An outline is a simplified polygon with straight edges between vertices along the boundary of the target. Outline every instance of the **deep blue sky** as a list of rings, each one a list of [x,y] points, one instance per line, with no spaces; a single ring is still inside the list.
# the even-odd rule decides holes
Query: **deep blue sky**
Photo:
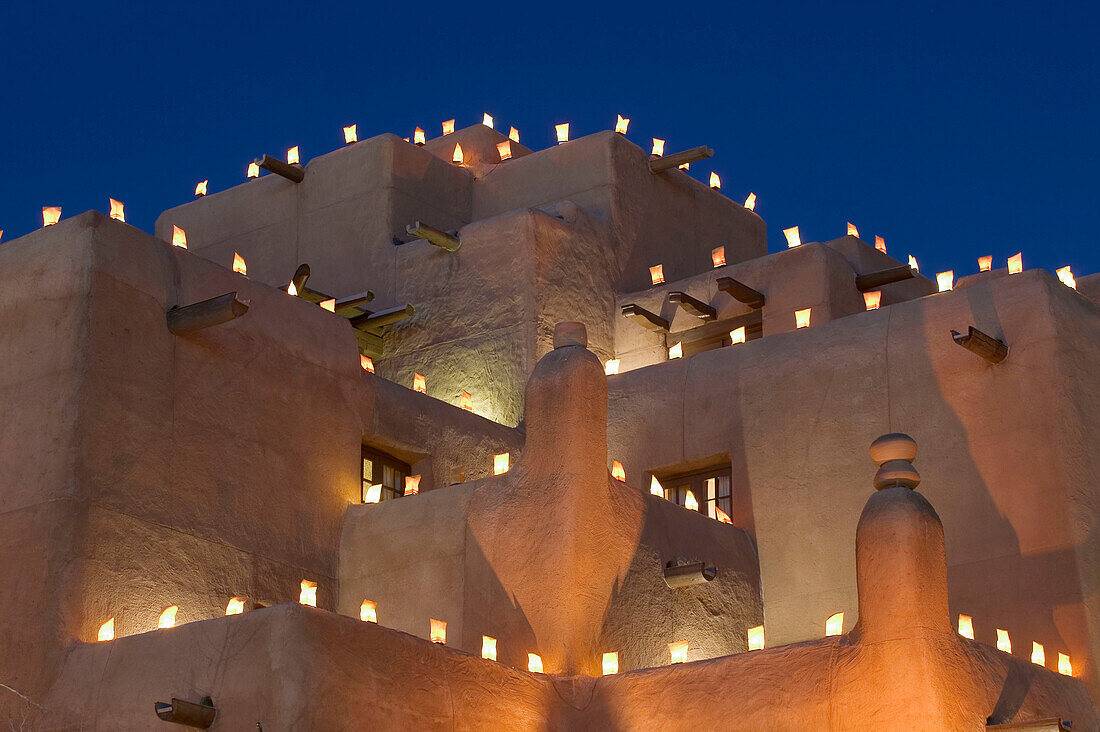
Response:
[[[342,125],[356,122],[361,138],[388,131],[407,136],[416,124],[437,135],[441,120],[456,117],[460,128],[478,122],[486,110],[536,148],[552,144],[554,123],[569,120],[576,136],[612,127],[617,112],[631,118],[630,138],[647,148],[652,135],[668,139],[668,152],[707,143],[718,153],[697,175],[718,171],[731,198],[756,191],[773,251],[783,247],[782,228],[798,223],[805,241],[839,237],[850,218],[868,241],[879,232],[895,256],[916,255],[925,273],[953,268],[959,276],[976,270],[976,256],[993,253],[996,267],[1022,249],[1026,268],[1072,265],[1077,275],[1098,271],[1100,104],[1099,4],[1002,2],[839,5],[822,2],[641,5],[543,2],[528,7],[463,3],[292,3],[274,0],[256,5],[211,3],[8,3],[0,13],[0,134],[6,159],[0,190],[0,223],[5,241],[39,226],[42,205],[63,205],[66,218],[89,208],[106,209],[109,195],[126,202],[129,222],[149,231],[158,212],[190,199],[195,182],[209,177],[212,192],[241,182],[249,159],[300,144],[304,160],[340,146]]]

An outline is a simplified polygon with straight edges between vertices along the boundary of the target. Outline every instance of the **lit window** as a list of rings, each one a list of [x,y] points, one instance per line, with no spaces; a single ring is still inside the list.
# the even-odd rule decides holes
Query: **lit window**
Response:
[[[654,485],[663,487],[664,496],[669,500],[682,506],[687,505],[689,492],[699,501],[699,511],[717,520],[718,515],[715,509],[719,509],[727,515],[732,515],[731,482],[731,467],[726,465],[688,473],[665,476],[651,475],[651,490]]]
[[[403,496],[405,479],[411,472],[410,466],[386,454],[364,445],[362,448],[361,501],[365,503],[374,501],[368,501],[368,492],[372,486],[381,486],[381,493],[380,500],[386,500]]]

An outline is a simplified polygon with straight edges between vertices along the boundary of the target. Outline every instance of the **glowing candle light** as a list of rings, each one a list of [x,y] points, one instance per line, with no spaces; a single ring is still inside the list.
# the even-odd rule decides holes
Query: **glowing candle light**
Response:
[[[1058,653],[1058,665],[1057,669],[1059,674],[1069,676],[1073,675],[1072,667],[1069,656],[1063,653]]]
[[[1036,665],[1045,666],[1045,651],[1043,646],[1037,642],[1033,642],[1033,647],[1031,657],[1031,662]]]
[[[179,608],[176,604],[163,609],[158,621],[158,629],[169,629],[174,627],[177,613]]]
[[[603,675],[612,675],[618,673],[618,659],[617,652],[605,652],[602,656],[602,667]]]
[[[651,275],[651,283],[655,285],[664,283],[663,265],[659,265],[650,266],[649,270]]]
[[[403,495],[406,496],[410,496],[418,494],[419,490],[419,485],[422,475],[414,475],[412,476],[406,476]]]
[[[939,293],[940,292],[944,292],[952,290],[953,286],[953,278],[954,276],[953,271],[947,271],[936,274]]]
[[[1007,653],[1011,653],[1012,650],[1010,637],[1007,631],[1000,629],[996,629],[997,638],[996,647],[1001,651]]]
[[[681,358],[683,354],[682,351],[682,342],[677,342],[676,344],[668,349],[668,357],[670,360],[673,359]]]
[[[361,354],[361,359],[360,363],[363,370],[371,373],[375,373],[375,370],[373,362],[371,358]]]
[[[498,475],[508,472],[510,465],[510,453],[506,452],[504,453],[494,455],[494,475]]]
[[[1009,274],[1016,274],[1021,273],[1023,269],[1022,264],[1022,253],[1017,253],[1008,259],[1008,266]]]
[[[415,145],[421,146],[425,145],[426,141],[425,131],[418,127],[414,128],[413,140]]]
[[[472,401],[472,397],[471,393],[463,389],[460,394],[460,408],[469,411],[473,412]]]
[[[656,477],[657,476],[651,476],[650,494],[663,498],[665,497],[665,491],[662,485]]]
[[[541,658],[538,654],[528,653],[528,671],[534,673],[543,673],[543,662]]]
[[[811,308],[805,308],[807,309],[797,310],[795,313],[796,328],[799,329],[809,327],[811,318]]]
[[[840,636],[843,632],[844,612],[838,612],[827,618],[825,626],[825,637]]]
[[[287,149],[287,163],[294,165],[300,163],[299,150],[299,146],[295,146]]]
[[[657,138],[652,138],[652,144],[651,155],[656,156],[661,156],[663,155],[665,140]]]
[[[56,224],[60,220],[62,208],[60,207],[43,207],[42,209],[43,227]]]
[[[624,467],[621,462],[617,460],[613,460],[611,471],[611,474],[614,479],[624,483],[626,479]]]
[[[367,600],[363,600],[360,609],[360,620],[363,622],[377,623],[377,603]]]
[[[690,170],[690,165],[687,161],[678,166],[678,169],[687,171]]]
[[[765,646],[765,637],[764,626],[760,625],[748,629],[747,633],[748,649],[750,651],[763,649]]]
[[[520,139],[518,130],[514,127],[511,127],[509,133],[509,139],[513,142],[519,143]]]
[[[243,275],[247,275],[247,266],[243,257],[235,252],[232,268],[233,271]]]
[[[718,190],[721,188],[721,183],[720,178],[716,172],[711,172],[709,180],[709,186],[711,189]]]
[[[686,494],[685,499],[684,507],[691,511],[699,511],[699,504],[693,492],[689,490]]]
[[[482,124],[487,127],[491,129],[494,127],[494,120],[492,116],[487,113],[483,113],[483,119]]]
[[[958,617],[958,633],[959,635],[972,640],[974,639],[974,634],[972,617],[961,613]]]
[[[686,640],[677,642],[669,643],[669,647],[671,663],[683,663],[687,661],[687,655],[689,644]]]
[[[413,390],[422,393],[426,393],[426,381],[424,376],[418,373],[414,373],[414,379]]]
[[[2,240],[2,235],[3,237],[4,230],[0,230],[0,240]]]
[[[207,195],[208,180],[204,180],[197,183],[195,188],[194,195],[197,197],[201,197]]]
[[[733,523],[729,515],[720,508],[716,506],[714,507],[715,513],[715,519],[721,523],[730,524]]]
[[[454,132],[455,126],[455,119],[450,119],[442,122],[442,134],[445,136]]]
[[[497,144],[498,153],[502,161],[510,159],[512,157],[511,148],[511,140],[506,140]]]
[[[742,326],[730,331],[731,345],[746,343],[746,327]]]
[[[381,498],[382,484],[373,484],[368,486],[364,496],[363,501],[366,504],[375,504],[380,502]]]
[[[794,248],[800,246],[801,244],[800,236],[798,226],[794,226],[783,230],[785,236],[788,244],[788,248]]]
[[[558,145],[569,141],[569,122],[555,125],[556,136]]]
[[[336,302],[335,298],[330,298],[320,302],[319,304],[321,308],[331,312],[335,313],[335,306]]]
[[[1056,270],[1056,273],[1060,281],[1066,286],[1076,290],[1076,282],[1069,265]]]
[[[316,607],[317,587],[316,582],[303,579],[300,583],[300,589],[299,604]]]
[[[244,598],[236,597],[232,597],[227,604],[225,611],[226,616],[234,615],[243,613],[245,600]]]
[[[605,362],[605,375],[615,375],[619,373],[621,359],[610,359]]]
[[[187,245],[186,233],[185,230],[173,224],[172,245],[174,246],[186,249]]]
[[[482,646],[481,657],[490,660],[497,660],[497,640],[493,637],[482,635]]]
[[[615,132],[623,135],[627,134],[627,131],[630,120],[629,118],[625,118],[618,114],[615,128]]]
[[[248,179],[255,179],[259,177],[259,173],[260,169],[258,164],[254,162],[248,163],[247,174],[246,174]]]
[[[747,197],[744,203],[744,207],[753,212],[755,207],[757,198],[755,193],[750,192]]]
[[[876,235],[875,238],[875,248],[881,252],[886,253],[887,251],[884,238]]]
[[[453,154],[452,158],[452,162],[455,164],[462,165],[464,161],[464,155],[460,144],[456,144]]]
[[[345,144],[349,144],[357,142],[357,124],[351,124],[353,125],[343,127],[343,129]]]
[[[857,227],[851,222],[847,222],[847,236],[850,236],[858,238],[859,234]]]
[[[908,255],[908,263],[911,269],[915,272],[919,272],[919,267],[916,258],[912,255]]]
[[[430,623],[429,640],[434,643],[445,644],[446,642],[446,622],[438,619],[430,618]]]
[[[112,198],[109,199],[110,211],[109,217],[121,222],[125,222],[124,204],[123,203]]]
[[[871,292],[866,292],[863,294],[865,302],[865,307],[867,311],[879,309],[881,298],[881,291],[873,291]]]
[[[714,268],[725,266],[726,260],[724,246],[720,246],[712,250],[712,263]]]
[[[113,640],[115,636],[115,621],[113,617],[100,626],[97,635],[97,640],[101,642]]]
[[[980,272],[984,272],[991,271],[992,263],[992,256],[990,255],[978,257],[978,264]]]

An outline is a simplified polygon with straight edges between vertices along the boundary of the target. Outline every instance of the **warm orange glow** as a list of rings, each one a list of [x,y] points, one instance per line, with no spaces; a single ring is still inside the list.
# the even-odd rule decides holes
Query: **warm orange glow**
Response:
[[[953,271],[940,272],[936,275],[939,292],[944,292],[952,290],[953,286],[953,280],[954,276]]]
[[[650,266],[649,270],[651,275],[651,282],[655,285],[664,283],[663,265],[659,265]]]
[[[1057,669],[1058,673],[1068,676],[1072,676],[1073,674],[1072,666],[1068,655],[1063,653],[1058,653],[1058,665]]]
[[[498,475],[508,472],[510,465],[510,453],[503,453],[494,455],[494,475]]]
[[[419,485],[422,475],[414,475],[412,476],[406,476],[403,495],[406,496],[416,495],[419,491]]]
[[[755,206],[757,197],[755,193],[750,192],[745,200],[744,207],[750,211],[754,211]]]
[[[258,178],[260,169],[258,163],[252,162],[248,164],[247,173],[247,178],[251,179]]]
[[[1045,666],[1045,651],[1043,646],[1037,642],[1033,642],[1033,647],[1031,657],[1031,662],[1037,665]]]
[[[843,633],[844,613],[842,612],[838,612],[827,618],[825,626],[825,637],[838,636]]]
[[[973,622],[971,616],[960,614],[958,617],[958,634],[969,639],[973,640],[974,638]]]
[[[783,230],[785,236],[788,244],[788,248],[794,248],[800,246],[801,244],[800,236],[798,226],[794,226]]]
[[[745,326],[742,326],[730,331],[731,345],[745,343],[746,341],[746,330]]]
[[[494,121],[492,116],[487,113],[483,113],[483,119],[482,124],[488,128],[492,129],[494,125]]]
[[[502,161],[510,159],[512,157],[511,148],[511,141],[507,140],[497,143],[497,148],[499,156]]]
[[[657,476],[651,476],[650,494],[663,498],[665,497],[665,491],[662,485],[656,477]]]
[[[619,373],[621,359],[608,359],[605,363],[605,375],[614,375]]]
[[[1009,635],[1007,631],[1000,629],[996,629],[997,638],[996,647],[1001,651],[1007,653],[1011,653],[1011,643]]]
[[[493,637],[482,635],[482,646],[481,657],[490,660],[497,660],[497,640]]]
[[[699,504],[693,492],[689,490],[686,494],[685,499],[684,507],[691,511],[699,511]]]
[[[460,394],[460,408],[469,411],[473,411],[472,402],[472,397],[471,393],[463,389]]]
[[[720,508],[716,506],[714,508],[716,520],[720,522],[720,523],[731,524],[733,523],[729,515]]]
[[[859,234],[857,227],[851,222],[847,222],[847,236],[850,236],[858,238]]]
[[[682,347],[682,342],[678,342],[673,346],[668,349],[668,357],[670,360],[673,359],[681,358],[683,354]]]
[[[669,643],[669,647],[671,663],[683,663],[687,661],[687,655],[689,644],[686,640],[677,642]]]
[[[765,639],[764,626],[760,625],[748,629],[747,633],[748,649],[750,651],[763,649],[765,646]]]
[[[1023,272],[1022,257],[1022,253],[1017,253],[1008,259],[1008,268],[1009,274],[1017,274]]]
[[[320,302],[319,304],[321,308],[331,312],[335,313],[335,306],[336,302],[335,298],[330,298]]]
[[[881,298],[881,291],[873,291],[871,292],[865,292],[863,295],[865,302],[865,307],[867,311],[879,309]]]
[[[199,197],[207,195],[208,180],[203,180],[196,184],[194,195],[197,197]]]
[[[345,144],[349,144],[357,142],[357,124],[353,124],[342,128],[343,129]]]
[[[442,133],[445,137],[445,135],[452,134],[455,130],[455,119],[450,119],[442,123]]]
[[[442,644],[446,644],[446,622],[438,619],[430,618],[430,627],[429,640],[432,642]]]
[[[234,272],[244,275],[247,275],[247,268],[245,260],[242,256],[235,252],[232,268]]]
[[[124,204],[123,203],[112,198],[109,199],[110,212],[109,217],[121,222],[125,222]]]
[[[805,328],[810,326],[811,314],[811,308],[804,309],[795,311],[796,328],[800,329]]]
[[[919,272],[919,267],[916,258],[912,255],[908,255],[908,263],[911,268],[915,272]]]
[[[177,613],[179,608],[176,604],[163,609],[158,621],[158,629],[169,629],[174,627]]]
[[[426,381],[424,376],[418,373],[414,373],[414,377],[413,390],[417,392],[426,393]]]
[[[569,122],[555,125],[556,136],[558,144],[566,143],[569,139]]]
[[[612,464],[611,473],[612,477],[616,480],[623,482],[626,480],[625,470],[621,462],[617,460],[613,460]]]
[[[627,134],[627,131],[630,120],[629,118],[625,118],[618,114],[615,128],[615,132],[623,135]]]
[[[113,617],[101,625],[96,636],[98,641],[109,641],[114,639],[115,635],[115,621]]]
[[[426,140],[425,131],[418,127],[414,128],[413,141],[415,145],[422,146],[425,144]]]
[[[316,607],[317,587],[316,582],[302,579],[300,583],[300,589],[299,604]]]
[[[1065,266],[1055,271],[1060,281],[1066,286],[1076,290],[1076,283],[1070,266]]]
[[[656,156],[663,156],[665,140],[657,138],[652,138],[652,144],[651,155]]]
[[[520,139],[518,130],[515,127],[511,127],[509,133],[509,139],[513,142],[519,143]]]
[[[711,172],[709,180],[709,185],[711,189],[718,190],[721,188],[721,183],[720,178],[716,172]]]
[[[375,504],[380,502],[381,498],[382,484],[373,484],[368,486],[367,490],[364,497],[364,504]]]
[[[678,167],[679,170],[683,170],[687,171],[690,170],[690,163],[686,162],[681,164]]]
[[[541,658],[538,654],[528,653],[528,671],[534,673],[543,673],[543,663]]]
[[[187,247],[187,242],[185,230],[173,224],[172,245],[178,247],[186,249]]]
[[[875,238],[875,248],[881,252],[886,253],[887,251],[884,238],[876,235]]]
[[[463,164],[464,160],[464,155],[460,144],[456,144],[453,154],[452,158],[452,162],[459,165]]]
[[[62,208],[60,207],[43,207],[42,209],[43,227],[56,224],[60,220]]]
[[[991,271],[992,263],[992,256],[990,255],[978,257],[978,264],[980,272],[984,272]]]
[[[361,354],[361,365],[362,369],[371,373],[375,373],[375,370],[373,362],[371,358]]]
[[[602,665],[603,675],[612,675],[618,673],[618,657],[617,652],[605,652],[602,656]]]
[[[726,260],[724,246],[718,247],[712,250],[712,263],[714,268],[725,266]]]
[[[233,597],[229,601],[226,607],[225,614],[227,616],[231,615],[242,614],[244,609],[245,598]]]
[[[299,150],[299,146],[295,146],[287,149],[287,164],[300,164]]]
[[[367,600],[363,600],[360,609],[360,621],[367,622],[377,623],[377,603]]]

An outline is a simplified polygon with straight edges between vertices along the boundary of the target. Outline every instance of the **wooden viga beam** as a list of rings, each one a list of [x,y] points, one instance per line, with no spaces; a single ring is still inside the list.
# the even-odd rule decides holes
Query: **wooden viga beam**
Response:
[[[259,167],[281,176],[295,183],[300,183],[304,178],[305,171],[301,167],[289,164],[283,161],[265,154],[261,158],[254,161]]]
[[[447,251],[453,252],[459,249],[461,243],[459,238],[441,230],[418,221],[406,226],[406,233],[411,236],[428,241],[430,243]]]
[[[665,156],[649,158],[649,169],[654,174],[678,167],[683,164],[695,162],[709,158],[714,155],[714,150],[705,146],[695,148]]]
[[[353,327],[360,330],[377,331],[386,326],[410,317],[414,314],[414,308],[410,303],[374,313],[367,313],[351,318],[350,321]]]
[[[862,275],[857,275],[856,284],[858,290],[865,291],[877,289],[885,285],[913,278],[915,274],[912,268],[908,265],[903,265]]]
[[[668,294],[669,302],[677,305],[690,314],[700,318],[705,321],[717,320],[717,314],[715,308],[683,292],[677,291],[673,291]]]
[[[720,277],[716,281],[719,290],[729,295],[740,302],[754,309],[761,309],[765,304],[765,295],[730,277]]]
[[[221,324],[242,316],[248,311],[250,301],[239,300],[235,291],[186,306],[174,306],[166,312],[167,328],[175,335],[181,335]]]
[[[994,364],[999,363],[1008,356],[1008,346],[1004,342],[976,329],[970,325],[965,335],[953,330],[951,332],[954,341],[959,345]]]
[[[636,304],[627,304],[622,306],[621,311],[623,316],[631,319],[648,330],[660,332],[661,331],[669,331],[670,325],[668,321],[656,314],[642,308]]]

